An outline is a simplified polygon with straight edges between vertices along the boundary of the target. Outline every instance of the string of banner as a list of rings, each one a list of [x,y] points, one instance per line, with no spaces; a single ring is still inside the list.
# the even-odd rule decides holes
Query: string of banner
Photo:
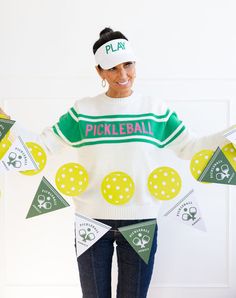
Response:
[[[180,222],[198,229],[202,231],[206,231],[205,226],[197,200],[192,189],[184,195],[179,196],[182,185],[182,181],[180,176],[176,170],[170,167],[163,166],[153,170],[147,178],[147,187],[150,193],[155,199],[162,200],[170,200],[175,199],[172,204],[164,214],[164,216],[176,219]],[[89,184],[89,176],[87,171],[81,164],[70,162],[61,166],[57,171],[55,177],[55,185],[51,184],[43,175],[26,217],[26,219],[61,209],[70,206],[62,195],[73,197],[78,196],[85,192]],[[24,175],[32,176],[38,174],[45,168],[47,160],[47,156],[42,146],[34,142],[24,142],[21,136],[16,137],[12,142],[10,138],[10,131],[15,122],[14,120],[6,119],[4,115],[0,115],[0,173],[6,173],[12,171],[16,171]],[[197,181],[207,183],[214,183],[230,185],[236,185],[236,151],[234,144],[236,141],[236,128],[227,132],[225,136],[230,142],[222,148],[218,147],[215,151],[211,150],[202,150],[194,155],[190,163],[190,170],[192,175]],[[109,203],[117,206],[127,204],[133,197],[135,190],[135,184],[132,178],[126,173],[117,171],[107,174],[101,182],[101,193],[104,199]],[[131,225],[124,227],[118,229],[125,238],[144,262],[148,264],[150,252],[152,245],[156,224],[156,220],[149,220],[139,224]],[[75,214],[76,232],[76,242],[77,258],[83,253],[111,229],[111,227],[91,218],[86,217],[81,214]]]

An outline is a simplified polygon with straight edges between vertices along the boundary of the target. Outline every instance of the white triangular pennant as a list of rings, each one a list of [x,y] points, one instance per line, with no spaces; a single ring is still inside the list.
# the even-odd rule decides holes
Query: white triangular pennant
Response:
[[[164,214],[164,216],[177,220],[182,223],[195,228],[201,230],[205,232],[206,230],[205,224],[202,218],[200,209],[195,196],[194,195],[194,190],[191,190],[190,192],[180,199]]]
[[[236,144],[236,127],[234,127],[234,128],[230,130],[224,134],[224,137],[230,141],[231,143]]]
[[[80,214],[75,214],[76,237],[76,248],[77,258],[94,244],[105,234],[111,229],[111,227],[93,219],[84,216]]]
[[[11,171],[17,171],[34,170],[38,170],[38,167],[27,147],[23,141],[21,137],[17,137],[16,139],[0,161],[0,166],[2,171],[6,172]]]

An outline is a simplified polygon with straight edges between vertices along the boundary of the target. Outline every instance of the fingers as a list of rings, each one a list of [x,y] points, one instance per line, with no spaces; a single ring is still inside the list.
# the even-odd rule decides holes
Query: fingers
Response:
[[[10,116],[6,114],[2,108],[0,106],[0,118],[10,119]]]

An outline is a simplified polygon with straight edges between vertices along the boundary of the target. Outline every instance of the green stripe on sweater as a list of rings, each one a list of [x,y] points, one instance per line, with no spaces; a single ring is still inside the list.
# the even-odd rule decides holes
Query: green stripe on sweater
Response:
[[[107,144],[123,143],[134,142],[143,142],[148,143],[154,145],[159,148],[163,148],[165,147],[172,142],[185,130],[185,126],[182,126],[180,130],[175,134],[173,138],[170,138],[167,142],[158,144],[154,139],[152,140],[146,138],[136,137],[135,138],[125,137],[121,139],[106,139],[102,138],[99,140],[84,140],[75,144],[69,144],[73,147],[77,148],[90,145]],[[60,134],[54,125],[53,129],[56,135],[57,134],[60,138]]]
[[[105,115],[110,118],[109,119],[104,116],[100,117],[96,116],[96,122],[84,114],[84,118],[74,119],[74,115],[69,112],[60,118],[60,121],[53,128],[54,132],[71,145],[77,147],[85,146],[87,144],[108,143],[137,141],[153,143],[158,147],[162,147],[171,142],[183,131],[182,124],[175,113],[170,114],[165,120],[159,121],[149,117],[143,116],[147,114],[144,114],[137,115],[130,120],[130,115],[122,115],[123,117],[121,121],[119,114],[113,117]]]

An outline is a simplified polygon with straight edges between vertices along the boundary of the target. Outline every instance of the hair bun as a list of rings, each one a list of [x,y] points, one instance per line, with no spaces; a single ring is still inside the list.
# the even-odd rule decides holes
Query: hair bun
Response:
[[[104,35],[111,32],[114,32],[111,28],[107,27],[103,29],[100,33],[100,38]]]
[[[109,27],[105,27],[100,33],[100,36],[98,40],[94,43],[93,48],[93,53],[95,54],[98,49],[99,48],[106,43],[112,41],[110,40],[119,39],[124,39],[129,40],[119,31],[114,31],[110,28]]]

